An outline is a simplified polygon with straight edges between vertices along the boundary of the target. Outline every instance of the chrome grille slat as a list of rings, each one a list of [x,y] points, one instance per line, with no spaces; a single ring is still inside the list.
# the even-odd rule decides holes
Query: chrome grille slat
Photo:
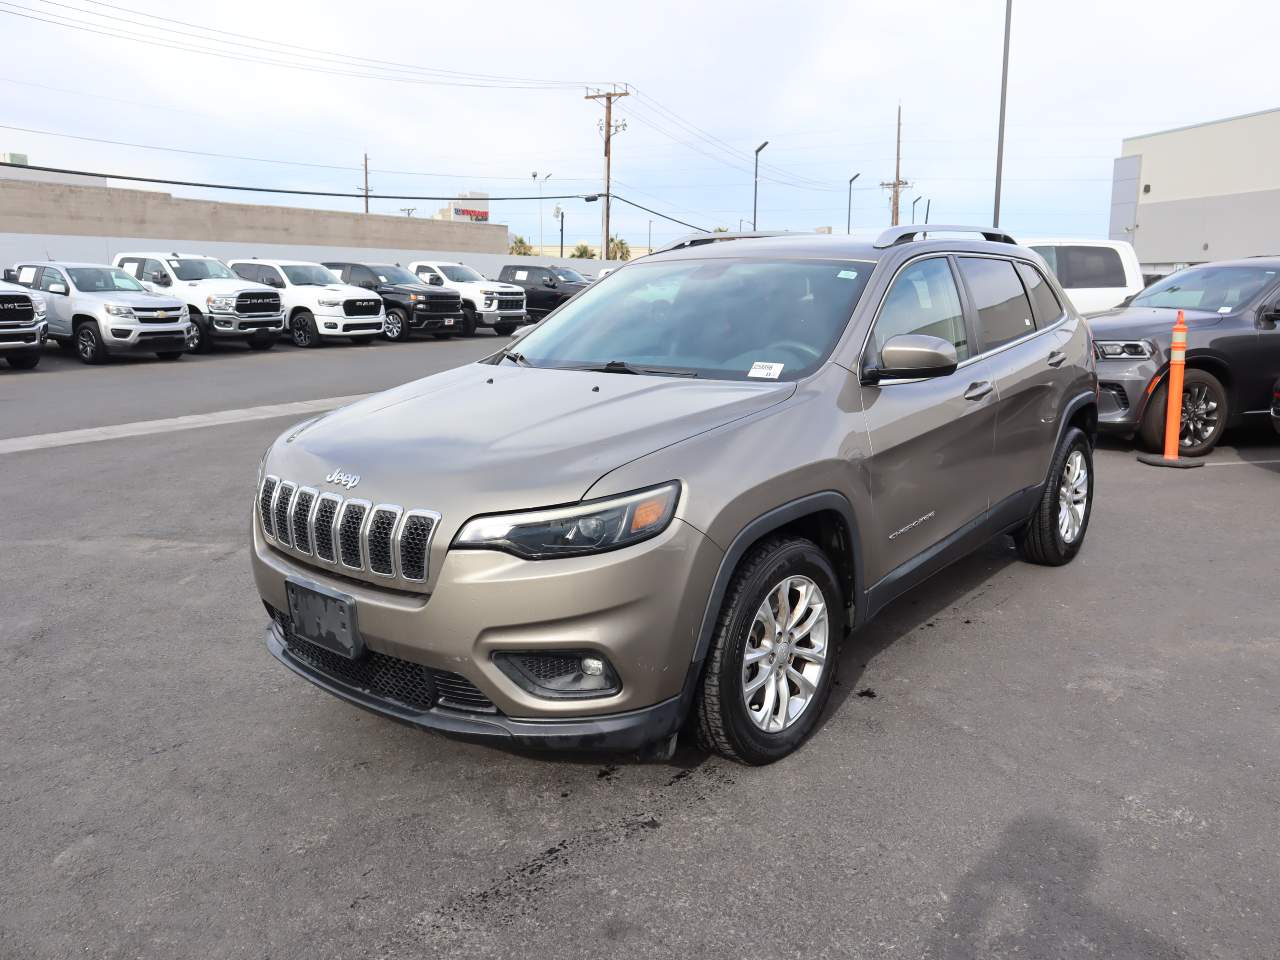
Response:
[[[395,504],[375,504],[363,499],[350,498],[267,475],[258,490],[256,508],[262,531],[274,547],[323,567],[362,574],[372,579],[406,581],[420,589],[429,577],[431,544],[441,516],[432,510],[407,510]]]

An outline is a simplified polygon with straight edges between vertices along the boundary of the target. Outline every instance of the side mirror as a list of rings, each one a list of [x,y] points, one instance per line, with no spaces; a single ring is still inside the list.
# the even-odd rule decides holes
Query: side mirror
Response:
[[[954,344],[944,339],[922,334],[902,334],[891,338],[882,349],[879,361],[866,364],[860,381],[865,385],[873,385],[885,379],[910,379],[936,377],[949,375],[955,371],[958,365],[958,358]]]
[[[363,288],[371,290],[376,290],[377,286],[376,281],[364,280],[357,285]]]
[[[515,343],[527,335],[536,326],[531,324],[519,328],[511,335],[510,342]]]
[[[557,281],[552,277],[547,276],[543,278],[543,285],[550,288],[555,288],[557,285]]]
[[[1276,303],[1262,308],[1259,312],[1259,318],[1263,323],[1273,326],[1280,324],[1280,303]]]
[[[1119,307],[1128,307],[1136,297],[1138,295],[1136,293],[1128,296],[1123,299],[1119,305]]]
[[[148,279],[154,284],[161,287],[170,287],[171,281],[167,274],[161,271],[156,271],[152,273]]]
[[[3,278],[5,282],[17,284],[18,280],[18,275],[16,270],[11,268],[5,268],[3,272]]]
[[[66,284],[58,282],[55,282],[50,284],[47,290],[48,293],[62,295],[67,295],[68,291]]]
[[[285,285],[283,279],[277,276],[273,276],[268,279],[268,285],[277,289],[284,289]]]
[[[431,274],[428,281],[429,285],[436,286],[442,286],[444,282],[442,278],[436,274]]]

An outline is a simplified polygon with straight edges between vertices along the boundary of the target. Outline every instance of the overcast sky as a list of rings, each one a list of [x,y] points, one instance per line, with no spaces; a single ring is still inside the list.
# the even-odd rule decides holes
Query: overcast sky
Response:
[[[0,17],[6,56],[0,68],[0,124],[78,136],[273,160],[277,163],[188,155],[0,129],[0,152],[27,152],[32,163],[185,179],[339,191],[359,188],[361,153],[369,153],[373,192],[429,194],[482,190],[496,196],[537,194],[529,175],[551,173],[545,193],[587,193],[601,188],[600,105],[583,99],[584,84],[627,83],[637,91],[616,110],[628,128],[614,140],[615,193],[702,227],[736,227],[752,213],[751,151],[764,139],[758,225],[763,229],[845,228],[847,179],[858,171],[852,214],[855,227],[888,223],[888,193],[878,185],[893,178],[894,110],[903,107],[904,221],[916,196],[932,199],[932,222],[991,222],[1004,0],[789,3],[648,0],[618,5],[579,3],[208,0],[204,2],[3,0]],[[1188,2],[1014,0],[1003,225],[1016,233],[1106,236],[1112,163],[1123,137],[1280,106],[1275,76],[1280,4],[1231,0]],[[567,243],[599,243],[599,205],[564,200]],[[255,51],[230,34],[313,49],[311,66],[352,76],[232,59],[227,55],[289,61],[289,51]],[[537,243],[538,201],[492,202],[492,218]],[[517,89],[441,85],[417,67],[518,78]],[[646,245],[651,214],[615,205],[615,230],[637,247]],[[308,200],[262,195],[261,202],[358,210],[359,200]],[[377,213],[412,205],[427,216],[444,202],[374,200]],[[654,219],[655,243],[689,232],[675,223]],[[545,242],[555,242],[554,199],[543,202]],[[246,196],[172,188],[176,195],[242,199]],[[220,58],[177,46],[222,51]],[[61,26],[17,16],[64,20]]]

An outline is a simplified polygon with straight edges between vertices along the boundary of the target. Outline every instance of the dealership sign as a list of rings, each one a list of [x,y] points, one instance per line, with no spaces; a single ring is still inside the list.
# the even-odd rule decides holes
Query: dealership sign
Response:
[[[473,221],[488,221],[489,216],[489,212],[486,210],[455,207],[453,211],[455,217],[467,218]]]

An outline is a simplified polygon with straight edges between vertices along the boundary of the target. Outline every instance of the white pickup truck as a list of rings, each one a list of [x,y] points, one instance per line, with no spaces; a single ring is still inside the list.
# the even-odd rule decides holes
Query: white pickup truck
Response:
[[[252,349],[270,350],[285,327],[280,295],[270,287],[241,280],[222,261],[212,257],[181,253],[134,252],[116,254],[113,264],[137,279],[150,291],[180,298],[187,304],[195,331],[193,352],[208,352],[216,339],[244,339]]]
[[[5,282],[0,282],[0,358],[4,358],[10,366],[16,369],[33,369],[39,364],[48,334],[46,300],[16,283],[16,270],[5,270]]]
[[[456,290],[462,298],[463,318],[461,333],[465,336],[473,336],[479,326],[491,326],[499,336],[507,336],[527,320],[525,290],[512,284],[489,280],[471,267],[455,262],[427,261],[414,261],[409,264],[409,270],[430,285]]]
[[[364,288],[342,283],[332,271],[319,263],[289,260],[250,259],[229,261],[229,266],[242,279],[263,284],[278,291],[282,301],[292,342],[299,347],[316,347],[333,338],[345,337],[355,344],[368,344],[383,332],[385,314],[381,296]]]

